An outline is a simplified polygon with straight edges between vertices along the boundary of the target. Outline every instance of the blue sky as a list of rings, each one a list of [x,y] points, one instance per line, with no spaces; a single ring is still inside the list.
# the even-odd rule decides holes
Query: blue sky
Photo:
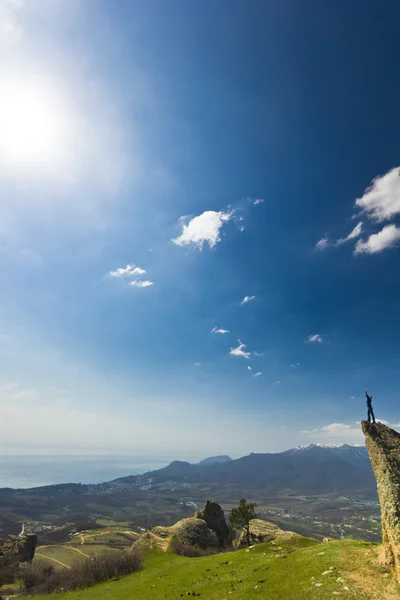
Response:
[[[394,425],[399,422],[397,397],[400,360],[398,347],[400,168],[397,67],[400,52],[398,3],[356,2],[244,2],[130,1],[85,3],[74,0],[1,0],[0,7],[0,253],[2,280],[0,295],[0,435],[7,452],[127,452],[195,457],[220,452],[238,456],[252,451],[267,452],[316,441],[363,442],[357,421],[365,417],[364,389],[374,393],[377,416]]]

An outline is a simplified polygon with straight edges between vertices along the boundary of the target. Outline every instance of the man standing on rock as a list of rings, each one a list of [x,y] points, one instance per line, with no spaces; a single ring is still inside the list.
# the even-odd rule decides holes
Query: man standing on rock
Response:
[[[372,406],[372,394],[370,397],[366,391],[365,393],[367,401],[368,417],[368,422],[371,422],[371,416],[372,418],[372,422],[375,423],[375,418]]]

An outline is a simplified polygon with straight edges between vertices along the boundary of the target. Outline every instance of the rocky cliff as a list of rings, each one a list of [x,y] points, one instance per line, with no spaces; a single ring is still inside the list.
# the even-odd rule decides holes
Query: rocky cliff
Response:
[[[382,562],[395,570],[398,581],[400,582],[400,434],[382,423],[370,423],[362,420],[361,424],[365,439],[368,452],[377,483],[377,489],[381,507],[382,529]]]
[[[218,537],[219,543],[222,547],[228,547],[232,542],[234,538],[234,534],[228,527],[225,519],[224,512],[221,507],[217,502],[211,500],[207,500],[204,508],[196,512],[195,517],[204,520],[208,526]]]
[[[31,535],[25,535],[15,536],[11,535],[4,538],[0,539],[0,569],[10,566],[18,566],[19,563],[26,562],[30,562],[33,560],[37,543],[37,536],[33,534]]]

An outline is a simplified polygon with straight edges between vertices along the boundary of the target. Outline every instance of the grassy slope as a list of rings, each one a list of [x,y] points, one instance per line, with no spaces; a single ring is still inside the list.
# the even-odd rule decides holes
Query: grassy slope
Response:
[[[99,600],[155,600],[162,599],[177,600],[193,591],[208,600],[253,600],[257,597],[270,600],[323,600],[343,597],[354,600],[396,599],[400,597],[400,589],[396,590],[387,573],[373,565],[377,547],[369,543],[347,540],[321,543],[305,538],[262,544],[248,551],[244,550],[201,558],[189,558],[153,551],[146,554],[143,571],[81,591],[51,596],[36,597],[36,600]]]
[[[137,533],[126,529],[126,527],[114,527],[113,529],[107,530],[95,530],[85,531],[76,536],[69,542],[65,544],[39,546],[36,550],[34,561],[46,562],[51,565],[57,570],[71,566],[76,563],[106,551],[114,552],[131,547],[133,543],[139,536]]]

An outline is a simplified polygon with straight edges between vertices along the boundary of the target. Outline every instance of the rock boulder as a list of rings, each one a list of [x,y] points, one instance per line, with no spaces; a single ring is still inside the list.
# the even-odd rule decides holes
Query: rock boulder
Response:
[[[295,537],[299,537],[298,534],[288,531],[284,531],[274,524],[260,519],[254,519],[250,521],[250,545],[267,542],[274,540],[291,538]],[[240,548],[248,547],[246,531],[243,529],[235,547]]]

